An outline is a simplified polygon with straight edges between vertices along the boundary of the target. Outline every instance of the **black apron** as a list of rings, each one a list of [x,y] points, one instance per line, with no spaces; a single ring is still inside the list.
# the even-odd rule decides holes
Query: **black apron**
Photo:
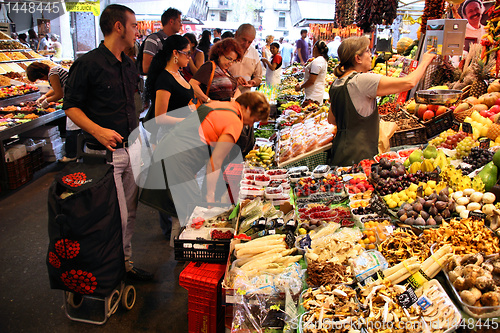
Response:
[[[163,212],[175,217],[183,217],[188,215],[188,205],[205,202],[196,179],[196,175],[206,164],[212,153],[212,147],[201,140],[198,131],[201,124],[210,112],[215,110],[232,112],[241,118],[236,111],[228,108],[211,108],[206,105],[202,105],[194,112],[180,123],[159,141],[153,156],[154,163],[149,167],[147,179],[140,197],[141,202]],[[171,186],[181,185],[185,200],[176,207],[183,212],[178,212],[174,203]],[[161,181],[161,187],[165,189],[156,189]]]
[[[330,100],[332,104],[332,110],[336,120],[337,128],[337,133],[333,141],[332,154],[330,165],[341,166],[348,166],[359,163],[362,159],[369,159],[378,154],[379,122],[379,116],[375,100],[374,111],[370,116],[366,117],[361,116],[356,110],[354,106],[348,91],[348,83],[357,73],[353,73],[348,77],[343,85],[330,88]]]

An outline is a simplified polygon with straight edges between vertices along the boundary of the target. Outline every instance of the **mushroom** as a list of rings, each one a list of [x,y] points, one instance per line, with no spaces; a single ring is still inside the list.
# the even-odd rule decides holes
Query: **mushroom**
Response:
[[[492,273],[498,275],[500,275],[500,261],[497,260],[492,262],[493,268],[493,269]]]
[[[470,264],[473,264],[478,266],[482,264],[484,260],[484,258],[482,254],[478,253],[474,254],[467,254],[463,256],[461,262],[460,262],[462,266],[466,266]]]
[[[476,278],[475,288],[476,287],[483,292],[486,291],[491,291],[495,289],[495,284],[492,278],[485,276],[480,276]]]
[[[484,294],[483,294],[480,299],[482,305],[483,304],[485,306],[498,306],[500,303],[500,294],[497,292],[488,292]]]
[[[478,296],[470,290],[462,290],[459,294],[462,300],[462,301],[471,306],[475,304],[478,299],[482,296],[480,295]]]
[[[466,285],[466,283],[465,278],[461,277],[459,277],[453,282],[453,286],[459,291],[462,291],[470,288],[470,286]]]
[[[482,268],[487,271],[492,272],[493,270],[493,265],[491,261],[487,260],[488,261],[483,262],[481,265]]]
[[[458,255],[454,255],[449,261],[447,267],[448,271],[453,271],[456,267],[461,266],[461,259],[462,257]]]
[[[460,277],[460,275],[455,272],[455,270],[451,271],[448,274],[449,279],[452,284],[453,284],[458,277]]]

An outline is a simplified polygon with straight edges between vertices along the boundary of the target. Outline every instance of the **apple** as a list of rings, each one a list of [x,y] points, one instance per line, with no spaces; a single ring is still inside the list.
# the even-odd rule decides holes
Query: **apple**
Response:
[[[424,112],[422,119],[425,121],[432,119],[435,115],[433,111],[432,110],[428,110]]]
[[[448,111],[448,109],[444,106],[440,105],[442,106],[439,106],[435,112],[435,115],[438,116]]]
[[[500,112],[500,105],[496,104],[492,106],[489,111],[491,113],[496,114]]]
[[[490,114],[488,110],[482,110],[479,112],[482,117],[489,118]]]
[[[440,105],[428,105],[427,109],[432,111],[435,112],[436,112],[439,106]]]
[[[493,122],[497,121],[496,120],[495,117],[496,119],[497,115],[493,115],[488,118]]]
[[[417,110],[418,114],[417,112],[419,118],[422,119],[424,114],[427,110],[427,105],[423,104],[419,104],[418,107],[418,112]]]
[[[500,105],[500,98],[499,98],[495,101],[495,105]]]

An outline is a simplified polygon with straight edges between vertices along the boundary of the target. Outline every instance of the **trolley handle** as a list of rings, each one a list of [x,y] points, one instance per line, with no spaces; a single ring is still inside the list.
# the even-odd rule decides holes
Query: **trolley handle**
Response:
[[[106,155],[96,154],[91,154],[84,151],[85,144],[90,141],[84,134],[79,134],[77,138],[77,159],[83,159],[83,163],[98,164],[102,164],[111,163],[113,160],[113,156],[111,151],[106,148]]]

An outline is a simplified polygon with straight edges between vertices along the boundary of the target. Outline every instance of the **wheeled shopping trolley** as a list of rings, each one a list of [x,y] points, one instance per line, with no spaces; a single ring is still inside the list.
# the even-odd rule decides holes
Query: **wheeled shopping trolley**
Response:
[[[47,264],[51,288],[64,290],[64,308],[69,319],[86,323],[103,324],[117,309],[120,302],[128,310],[133,307],[136,297],[135,287],[124,283],[125,271],[120,213],[113,173],[113,166],[105,162],[112,156],[86,155],[79,149],[79,155],[84,161],[80,163],[69,163],[56,177],[49,190],[48,201],[49,220],[48,227],[50,241],[47,256]],[[80,139],[79,147],[83,147],[83,143]]]

